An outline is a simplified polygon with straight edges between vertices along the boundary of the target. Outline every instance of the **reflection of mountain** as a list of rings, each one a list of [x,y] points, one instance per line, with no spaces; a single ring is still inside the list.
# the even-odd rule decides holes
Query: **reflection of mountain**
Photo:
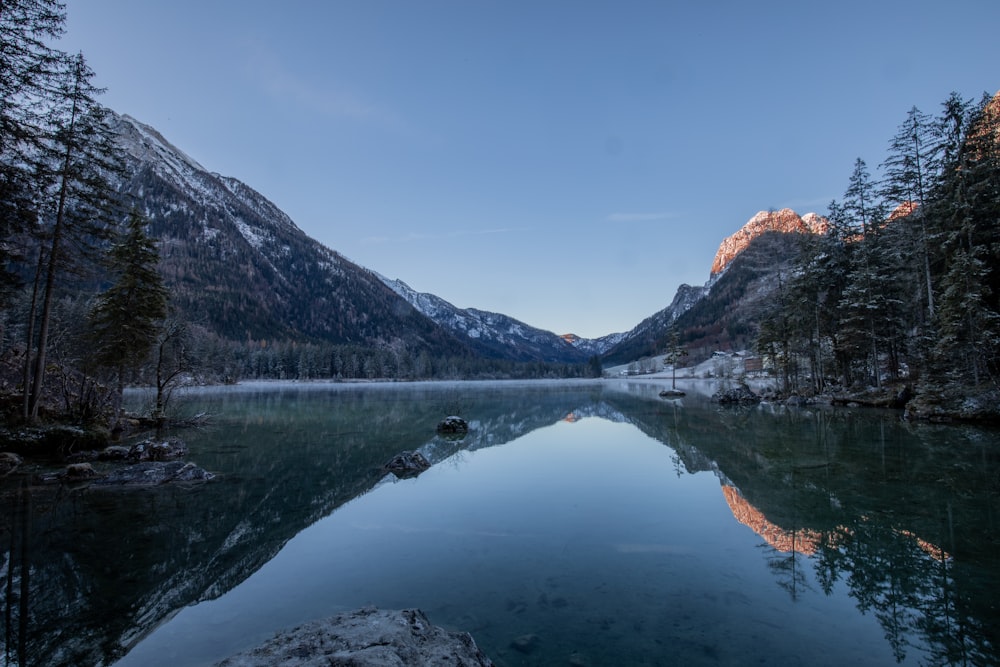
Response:
[[[928,426],[917,429],[867,413],[724,410],[690,397],[680,401],[659,400],[655,384],[646,391],[620,391],[615,382],[574,384],[411,386],[361,390],[270,389],[247,404],[248,388],[204,395],[202,408],[219,417],[213,430],[183,434],[197,463],[220,474],[218,481],[207,485],[122,492],[35,490],[26,546],[16,486],[8,486],[0,524],[9,582],[13,628],[19,628],[21,600],[30,611],[26,640],[28,664],[107,664],[182,607],[223,594],[261,567],[296,533],[379,483],[379,466],[398,451],[419,449],[437,464],[459,451],[499,446],[567,418],[599,418],[631,424],[673,450],[679,474],[705,471],[716,475],[735,518],[759,533],[778,554],[805,554],[824,588],[846,584],[862,610],[871,610],[901,647],[915,635],[934,648],[933,663],[952,664],[956,655],[987,665],[995,656],[988,647],[1000,645],[1000,618],[981,574],[995,570],[1000,461],[981,431]],[[437,421],[452,413],[467,418],[472,428],[466,438],[452,441],[434,434]],[[32,564],[22,597],[22,563]],[[951,558],[928,557],[935,548]]]
[[[783,553],[800,553],[811,556],[816,553],[823,538],[820,533],[810,530],[797,531],[784,529],[769,521],[759,510],[749,503],[735,487],[728,485],[722,485],[722,492],[736,520],[750,528],[764,539],[769,546]]]
[[[597,384],[551,391],[527,388],[515,395],[492,388],[421,389],[417,386],[395,390],[318,392],[303,389],[271,390],[257,394],[252,409],[245,406],[246,391],[204,395],[210,413],[220,415],[216,426],[203,433],[182,433],[199,465],[220,473],[216,482],[190,487],[172,487],[125,491],[39,488],[31,489],[32,512],[28,529],[16,512],[20,502],[15,480],[7,480],[0,523],[5,551],[13,538],[15,548],[5,554],[5,571],[12,571],[10,607],[15,628],[20,627],[21,599],[30,611],[25,640],[27,664],[63,665],[110,664],[159,624],[187,605],[222,595],[264,565],[298,532],[371,488],[380,480],[379,467],[398,451],[420,448],[435,454],[430,460],[437,462],[459,449],[475,449],[503,444],[597,402],[601,387]],[[434,435],[437,420],[452,412],[466,415],[475,428],[463,441],[449,441]],[[18,642],[17,631],[5,635],[12,652]],[[20,576],[25,563],[30,565],[30,577]]]

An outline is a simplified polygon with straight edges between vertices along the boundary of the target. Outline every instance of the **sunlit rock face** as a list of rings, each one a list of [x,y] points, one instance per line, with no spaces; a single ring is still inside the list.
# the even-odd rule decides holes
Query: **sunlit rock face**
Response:
[[[721,242],[710,271],[713,276],[719,273],[756,238],[767,232],[826,234],[829,224],[826,219],[815,213],[810,213],[800,216],[793,210],[787,208],[776,211],[760,211],[738,231]]]
[[[911,201],[904,201],[896,206],[896,207],[890,214],[888,219],[890,222],[899,219],[907,217],[914,213],[918,207],[918,203]]]

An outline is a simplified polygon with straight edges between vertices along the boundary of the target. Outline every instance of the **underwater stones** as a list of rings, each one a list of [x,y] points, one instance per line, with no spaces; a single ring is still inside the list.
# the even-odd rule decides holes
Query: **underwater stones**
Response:
[[[127,466],[114,470],[93,482],[100,486],[144,486],[157,485],[174,482],[196,482],[209,481],[214,478],[214,474],[208,472],[192,463],[179,461],[163,462],[150,461]]]
[[[518,637],[511,641],[510,647],[522,654],[529,654],[533,652],[539,647],[540,640],[537,634],[526,634]]]
[[[214,474],[208,472],[192,463],[179,461],[165,462],[154,462],[153,461],[124,466],[103,474],[94,469],[90,462],[72,463],[62,470],[54,472],[42,473],[36,477],[36,481],[41,484],[86,482],[95,486],[151,486],[175,482],[199,482],[208,481],[214,478]]]

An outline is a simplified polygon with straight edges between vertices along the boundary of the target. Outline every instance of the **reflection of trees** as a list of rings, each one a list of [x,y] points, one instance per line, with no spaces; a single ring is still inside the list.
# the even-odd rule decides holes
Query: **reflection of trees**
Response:
[[[793,600],[798,600],[799,594],[809,588],[808,581],[800,563],[806,557],[793,547],[789,552],[784,552],[771,548],[767,557],[767,565],[770,571],[774,574],[779,586],[788,593]],[[793,537],[797,531],[792,531]]]
[[[627,399],[607,398],[644,432],[672,447],[688,471],[714,471],[726,485],[733,484],[752,509],[734,509],[734,515],[763,536],[769,547],[766,557],[779,585],[795,598],[805,593],[805,564],[811,563],[820,589],[830,596],[841,581],[861,611],[877,618],[898,661],[916,648],[929,665],[987,665],[1000,663],[1000,615],[992,598],[997,574],[996,555],[1000,549],[995,525],[1000,494],[1000,456],[994,432],[971,427],[901,424],[894,413],[815,410],[811,412],[771,407],[747,410],[724,410],[687,400],[679,416],[651,401],[636,410]]]
[[[865,613],[873,613],[883,627],[887,639],[897,660],[901,661],[906,657],[907,636],[915,633],[918,610],[927,579],[926,567],[929,560],[910,539],[904,539],[885,525],[871,521],[858,520],[853,522],[849,530],[841,531],[839,544],[833,548],[840,550],[844,556],[840,561],[851,595],[856,599],[859,610]]]

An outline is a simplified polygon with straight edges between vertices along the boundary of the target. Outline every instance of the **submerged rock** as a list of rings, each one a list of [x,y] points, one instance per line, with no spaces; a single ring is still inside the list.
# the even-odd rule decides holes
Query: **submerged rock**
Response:
[[[431,464],[423,454],[417,451],[405,451],[398,454],[388,461],[383,467],[383,472],[392,473],[398,478],[403,479],[415,477],[431,467]]]
[[[18,455],[12,452],[0,452],[0,477],[8,475],[19,467],[23,463],[23,459]]]
[[[106,486],[116,485],[127,486],[157,485],[172,482],[193,482],[208,481],[214,478],[214,474],[210,473],[190,462],[175,461],[169,462],[162,462],[153,461],[126,466],[113,471],[94,481],[95,485]]]
[[[540,638],[535,634],[525,634],[514,639],[510,644],[510,647],[523,654],[529,654],[535,651],[538,647],[540,643]]]
[[[478,647],[469,633],[449,632],[432,624],[419,609],[383,610],[369,607],[324,620],[311,622],[282,633],[258,647],[217,663],[217,667],[269,667],[276,664],[285,667],[317,667],[331,665],[350,665],[354,667],[383,667],[397,665],[453,665],[459,667],[492,667],[493,663]]]
[[[61,471],[42,473],[35,478],[37,482],[43,484],[63,483],[72,484],[83,482],[98,486],[151,486],[174,482],[201,482],[213,479],[214,475],[190,462],[175,461],[171,462],[146,462],[125,466],[103,474],[97,472],[89,462],[72,463]]]
[[[176,459],[186,456],[188,452],[186,444],[178,438],[170,438],[165,440],[159,440],[147,439],[129,446],[123,445],[110,445],[101,450],[88,450],[76,452],[67,457],[67,461],[72,462],[107,461],[139,462],[150,461],[164,461]]]

